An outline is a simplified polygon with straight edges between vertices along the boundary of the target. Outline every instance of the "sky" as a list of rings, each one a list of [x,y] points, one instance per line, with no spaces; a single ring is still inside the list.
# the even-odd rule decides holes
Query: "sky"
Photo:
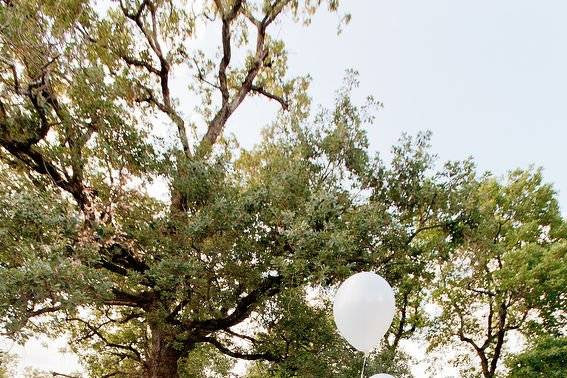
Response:
[[[308,29],[285,21],[275,26],[274,33],[287,42],[290,70],[294,74],[310,74],[312,78],[311,94],[315,104],[331,105],[335,90],[340,87],[346,68],[359,70],[361,85],[356,94],[361,99],[370,94],[384,104],[369,132],[371,148],[388,157],[389,149],[404,132],[411,134],[424,130],[433,131],[432,148],[441,161],[474,157],[480,170],[502,175],[511,169],[533,165],[543,167],[545,180],[552,183],[558,192],[563,214],[567,212],[567,177],[565,145],[567,138],[567,25],[564,19],[567,12],[567,2],[560,0],[529,1],[525,0],[428,0],[352,0],[343,2],[342,12],[352,13],[352,22],[337,36],[338,15],[325,12],[317,13]],[[249,147],[258,142],[261,128],[269,123],[278,109],[277,105],[255,97],[246,101],[229,122],[227,132],[236,134],[242,146]],[[72,356],[58,353],[61,343],[48,342],[48,349],[39,341],[33,341],[24,348],[15,346],[11,349],[22,356],[22,366],[30,365],[48,370],[70,372],[77,366]]]
[[[357,93],[361,97],[372,95],[384,104],[369,132],[371,148],[387,156],[390,147],[404,133],[415,134],[421,130],[433,131],[432,148],[441,161],[474,157],[480,171],[490,171],[500,176],[513,168],[543,167],[545,180],[553,184],[558,193],[563,213],[567,212],[567,176],[565,146],[567,139],[567,25],[567,2],[559,0],[530,1],[526,0],[471,1],[455,0],[352,0],[343,2],[343,10],[352,13],[352,20],[340,36],[336,35],[338,16],[320,11],[308,29],[286,23],[276,26],[277,34],[288,43],[290,70],[298,74],[309,73],[312,77],[311,94],[315,103],[330,104],[347,68],[359,70],[361,85]],[[270,121],[276,105],[265,107],[265,101],[255,99],[246,103],[229,123],[228,131],[236,134],[243,145],[253,145],[258,139],[259,128]]]

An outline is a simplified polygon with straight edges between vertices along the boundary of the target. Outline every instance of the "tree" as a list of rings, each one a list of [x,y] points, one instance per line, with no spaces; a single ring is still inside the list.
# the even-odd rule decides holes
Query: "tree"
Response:
[[[470,190],[471,175],[474,177],[474,168],[470,161],[446,164],[439,172],[434,169],[434,158],[429,151],[429,133],[424,133],[415,138],[404,136],[392,150],[392,162],[386,165],[379,159],[373,159],[370,166],[365,165],[357,179],[368,195],[343,215],[344,225],[339,238],[334,240],[336,252],[319,261],[326,273],[325,286],[340,282],[355,270],[379,270],[395,287],[398,310],[393,324],[385,338],[381,349],[369,359],[367,372],[388,372],[398,377],[412,377],[408,366],[411,359],[400,350],[400,342],[423,328],[426,314],[424,307],[435,264],[459,244],[460,225],[469,218],[462,209],[461,201]],[[249,372],[249,376],[282,376],[359,377],[363,357],[347,345],[334,331],[327,304],[326,310],[316,315],[298,319],[291,313],[286,332],[294,332],[283,339],[296,340],[306,337],[311,339],[310,348],[300,345],[298,350],[291,349],[285,364],[277,364],[264,362],[255,364]],[[331,149],[325,156],[332,155]],[[330,137],[325,145],[329,147]],[[294,298],[304,298],[302,294]]]
[[[282,301],[307,283],[332,282],[359,266],[352,254],[360,254],[354,236],[344,230],[342,217],[354,204],[342,182],[346,174],[365,175],[368,160],[360,110],[350,103],[347,92],[339,94],[335,111],[322,114],[318,124],[329,122],[314,133],[298,128],[307,113],[306,78],[287,78],[284,44],[268,36],[269,27],[284,11],[305,22],[319,2],[279,1],[257,4],[242,1],[205,3],[197,12],[188,12],[183,4],[158,1],[119,2],[101,13],[85,1],[31,1],[1,3],[2,94],[0,103],[1,211],[1,316],[3,334],[22,340],[36,331],[53,335],[71,331],[74,349],[82,354],[92,375],[151,376],[174,376],[202,370],[202,348],[213,348],[228,357],[291,363],[291,352],[313,342],[308,336],[285,342],[293,322],[273,316],[287,304]],[[248,95],[260,95],[276,101],[286,110],[259,149],[234,156],[234,146],[220,137],[229,118]],[[169,85],[174,70],[190,63],[194,78],[190,89],[203,100],[196,110],[206,122],[205,134],[198,138],[198,131],[179,110]],[[205,52],[187,46],[196,28],[216,23],[221,23],[221,53],[217,65]],[[168,200],[159,200],[145,193],[149,182],[161,178],[172,188]],[[233,61],[234,48],[246,49],[253,34],[252,51],[239,68]],[[249,321],[264,328],[253,336],[233,328]],[[157,123],[162,121],[169,140],[162,144],[156,136]],[[313,315],[313,310],[300,301],[294,305]]]
[[[260,95],[278,102],[291,118],[301,118],[307,104],[305,78],[288,78],[284,44],[269,35],[270,26],[284,12],[305,23],[321,2],[278,0],[271,2],[223,1],[205,2],[191,11],[186,4],[151,0],[117,2],[104,12],[82,0],[5,2],[1,2],[1,63],[0,140],[2,165],[1,302],[0,313],[4,334],[21,339],[33,332],[57,333],[72,330],[76,349],[87,348],[86,357],[94,375],[177,376],[178,361],[202,344],[209,344],[224,354],[237,358],[279,360],[281,356],[262,350],[261,344],[248,352],[233,347],[233,339],[245,338],[230,330],[269,304],[267,300],[288,289],[301,285],[316,269],[307,265],[294,277],[292,265],[306,262],[289,257],[307,253],[291,243],[293,232],[285,228],[292,214],[323,201],[319,216],[333,216],[347,199],[337,189],[322,193],[309,185],[319,174],[296,147],[287,153],[277,146],[236,159],[220,137],[229,118],[247,96]],[[170,88],[173,70],[189,66],[192,74],[191,92],[202,99],[196,110],[207,124],[203,135],[182,115]],[[196,28],[216,25],[221,29],[220,58],[216,63],[206,53],[189,45]],[[162,202],[146,194],[147,184],[158,177],[171,187],[170,199]],[[260,169],[249,162],[263,162],[269,152],[277,156],[266,163],[273,171]],[[161,144],[156,132],[158,122],[164,122],[167,139]],[[313,242],[327,237],[319,224],[313,231]],[[243,64],[234,62],[235,49],[239,49]],[[336,10],[336,1],[329,1],[329,9]]]
[[[561,217],[555,195],[551,186],[542,182],[541,170],[525,171],[518,170],[510,173],[504,183],[491,176],[482,177],[468,201],[471,211],[471,226],[463,230],[463,243],[452,253],[451,258],[440,264],[434,299],[442,313],[435,318],[431,336],[432,348],[442,347],[450,340],[455,340],[468,346],[478,359],[481,373],[484,377],[494,377],[498,372],[502,360],[506,355],[506,343],[514,330],[528,336],[537,330],[541,333],[561,329],[565,324],[564,312],[565,300],[567,237],[565,225]],[[474,374],[478,374],[478,369],[473,369]]]
[[[544,377],[557,378],[567,376],[567,337],[561,337],[545,336],[537,339],[526,350],[519,354],[514,356],[507,361],[509,372],[507,376],[511,378],[522,377],[530,378],[535,377]]]
[[[464,200],[469,194],[475,174],[475,167],[471,161],[453,162],[446,163],[442,170],[434,170],[435,156],[431,154],[429,145],[430,133],[423,133],[414,138],[403,136],[392,151],[392,162],[388,168],[378,162],[368,186],[372,189],[369,206],[360,208],[365,211],[376,211],[379,207],[386,217],[384,224],[370,228],[360,225],[360,237],[371,251],[379,251],[383,258],[378,262],[388,280],[396,283],[396,306],[398,311],[384,341],[390,355],[394,355],[401,341],[411,337],[417,331],[422,330],[426,323],[427,313],[424,308],[431,288],[435,270],[440,261],[444,261],[453,249],[459,246],[461,237],[461,228],[470,221],[470,215],[467,209],[463,207]]]
[[[403,208],[420,209],[407,218],[415,220],[425,213],[417,232],[409,220],[403,231],[409,234],[436,228],[427,225],[436,220],[430,195],[403,198],[416,182],[409,173],[396,184],[396,174],[369,157],[364,126],[372,121],[372,109],[378,105],[371,97],[363,108],[352,104],[349,91],[358,83],[351,71],[333,109],[322,111],[309,121],[305,78],[285,80],[285,49],[267,35],[268,27],[284,10],[299,18],[314,11],[313,3],[277,2],[260,7],[244,2],[206,4],[199,14],[188,13],[174,3],[146,1],[134,4],[120,2],[101,16],[85,2],[24,2],[18,7],[4,1],[1,13],[4,66],[1,123],[1,265],[0,315],[4,333],[19,340],[36,331],[55,335],[71,331],[73,349],[82,354],[92,375],[169,377],[187,373],[202,365],[202,348],[213,348],[227,357],[266,361],[295,368],[308,350],[321,350],[336,337],[328,326],[325,333],[298,333],[288,314],[299,311],[314,317],[323,310],[310,307],[305,298],[290,301],[308,287],[333,285],[358,269],[380,269],[396,283],[401,275],[393,260],[406,254],[396,239],[400,232],[398,214]],[[204,52],[190,55],[195,75],[193,90],[204,98],[200,111],[208,125],[201,139],[177,110],[168,85],[172,69],[187,62],[184,41],[200,23],[210,24],[211,18],[222,22],[222,52],[215,79]],[[229,117],[246,95],[257,93],[279,102],[286,110],[266,132],[262,143],[250,151],[239,150],[231,141],[219,137]],[[250,30],[256,33],[255,51],[242,68],[230,68],[233,43],[244,48]],[[422,172],[430,168],[408,147],[399,151],[399,161]],[[147,195],[147,185],[157,179],[167,182],[171,195],[165,200]],[[165,120],[170,144],[159,142],[157,123]],[[356,194],[361,190],[371,193],[367,201]],[[384,201],[385,184],[394,201]],[[446,180],[456,186],[461,176]],[[219,94],[219,102],[211,101],[214,92]]]

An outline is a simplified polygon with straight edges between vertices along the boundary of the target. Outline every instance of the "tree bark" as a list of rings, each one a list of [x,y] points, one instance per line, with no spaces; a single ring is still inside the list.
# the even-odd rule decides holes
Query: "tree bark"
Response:
[[[484,353],[484,352],[481,353],[477,351],[478,356],[479,355],[481,362],[481,369],[484,377],[487,378],[492,378],[493,376],[490,371],[489,368],[489,366],[488,359]]]
[[[144,378],[175,378],[179,377],[178,370],[178,361],[182,356],[182,352],[172,347],[172,338],[162,330],[157,327],[151,327],[152,331],[150,348],[146,366],[146,370]]]

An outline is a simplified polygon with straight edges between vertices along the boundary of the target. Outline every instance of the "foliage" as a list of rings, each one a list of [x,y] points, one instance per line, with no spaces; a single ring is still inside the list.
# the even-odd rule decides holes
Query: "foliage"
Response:
[[[408,359],[400,350],[400,342],[428,325],[426,308],[432,292],[443,312],[431,334],[433,348],[456,334],[469,344],[488,331],[486,346],[478,356],[497,365],[509,329],[532,334],[558,332],[564,324],[566,231],[551,186],[542,183],[540,171],[513,172],[506,184],[491,177],[478,178],[471,160],[438,165],[429,150],[429,133],[403,137],[393,149],[390,164],[369,153],[366,132],[381,104],[371,97],[361,106],[351,100],[358,83],[356,72],[349,70],[331,108],[313,112],[308,94],[309,78],[289,76],[286,44],[271,34],[274,24],[286,16],[306,25],[321,6],[337,12],[338,1],[292,0],[257,1],[217,0],[189,4],[181,0],[124,0],[97,7],[98,2],[83,0],[0,0],[0,318],[1,334],[23,342],[31,334],[71,335],[71,348],[81,356],[90,376],[143,377],[226,376],[237,359],[254,361],[248,376],[357,376],[359,358],[336,334],[326,299],[313,300],[312,293],[328,293],[354,271],[377,270],[395,287],[398,312],[380,355],[372,357],[369,367],[409,377]],[[235,141],[222,136],[227,123],[247,97],[262,96],[282,108],[255,148],[242,150]],[[197,34],[202,28],[220,28],[218,44],[199,49]],[[489,308],[489,322],[479,321],[476,308]],[[154,185],[170,189],[166,196],[149,195]],[[181,98],[192,98],[194,109],[181,103]],[[497,327],[496,312],[506,317]],[[188,82],[171,84],[181,76]]]
[[[10,376],[10,370],[13,360],[13,356],[5,352],[0,352],[0,378],[9,378]]]
[[[511,172],[505,182],[500,182],[490,175],[481,179],[470,197],[472,226],[464,229],[462,244],[439,267],[440,273],[434,295],[435,302],[443,312],[435,319],[430,337],[432,349],[442,345],[451,338],[467,345],[478,357],[482,374],[486,377],[493,377],[497,373],[500,359],[506,355],[506,342],[512,330],[528,334],[535,332],[555,332],[565,326],[564,310],[566,305],[564,291],[567,282],[566,257],[567,249],[565,224],[561,218],[555,195],[550,185],[543,183],[541,171],[516,171]]]
[[[508,360],[507,365],[509,369],[508,377],[512,378],[523,377],[527,378],[540,377],[559,378],[567,375],[567,337],[561,337],[545,336],[532,343],[528,349]]]
[[[234,360],[218,351],[213,346],[201,345],[191,352],[190,357],[184,360],[182,359],[179,364],[179,377],[196,378],[216,377],[220,378],[229,376],[229,374],[234,365]]]
[[[319,333],[302,328],[326,310],[313,308],[301,298],[293,301],[294,311],[303,312],[303,326],[277,315],[287,299],[300,294],[308,285],[331,284],[362,267],[381,266],[377,259],[386,251],[373,251],[379,240],[358,240],[369,236],[349,224],[365,224],[377,233],[389,216],[378,202],[366,210],[357,206],[351,187],[372,191],[373,173],[363,126],[372,120],[371,108],[379,105],[371,98],[363,108],[351,103],[350,91],[356,84],[355,73],[350,73],[333,109],[321,112],[308,123],[309,99],[306,94],[308,78],[288,76],[285,44],[269,35],[270,25],[285,13],[306,24],[322,2],[277,0],[273,2],[215,1],[202,3],[191,12],[184,2],[148,0],[110,3],[107,9],[95,8],[95,3],[81,0],[47,1],[26,0],[21,2],[3,1],[0,10],[1,31],[0,164],[1,277],[0,314],[3,333],[22,342],[33,333],[72,335],[72,348],[83,357],[91,376],[173,376],[203,370],[203,355],[212,348],[227,357],[269,361],[292,367],[309,358],[304,348],[310,345],[321,350],[336,338],[329,323]],[[221,137],[225,124],[246,97],[260,95],[280,104],[283,111],[258,147],[246,152]],[[189,123],[170,87],[172,75],[179,69],[189,69],[193,76],[187,87],[199,100],[195,112],[201,124]],[[193,47],[196,29],[216,24],[221,28],[218,55]],[[171,189],[168,198],[154,198],[146,193],[153,180],[160,180]],[[249,322],[257,326],[240,335],[233,328]],[[226,371],[230,363],[219,357],[217,370]],[[330,0],[327,7],[334,12],[339,4]]]

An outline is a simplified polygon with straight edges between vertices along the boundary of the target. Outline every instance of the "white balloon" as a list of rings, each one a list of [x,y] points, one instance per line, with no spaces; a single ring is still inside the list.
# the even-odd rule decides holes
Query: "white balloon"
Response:
[[[371,378],[393,378],[395,377],[389,374],[381,373],[380,374],[376,374],[370,377]]]
[[[352,275],[341,284],[334,298],[333,312],[336,325],[340,334],[354,347],[359,350],[368,353],[376,347],[390,326],[393,319],[395,308],[395,302],[393,290],[386,280],[377,274],[370,272],[363,272]]]

